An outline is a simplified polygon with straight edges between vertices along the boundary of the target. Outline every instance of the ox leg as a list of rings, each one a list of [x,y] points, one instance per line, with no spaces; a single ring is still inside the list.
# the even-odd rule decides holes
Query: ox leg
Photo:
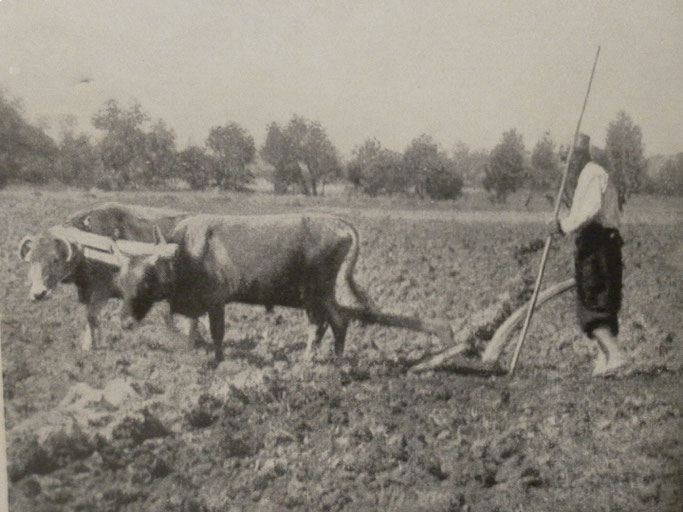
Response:
[[[327,302],[326,306],[328,317],[334,336],[334,347],[335,355],[338,357],[342,356],[345,348],[345,342],[349,319],[342,313],[334,300]]]
[[[170,322],[169,326],[174,332],[178,332],[187,337],[188,344],[191,349],[199,347],[203,345],[204,341],[199,330],[199,319],[189,318],[182,315],[178,315],[174,322]],[[207,325],[207,331],[209,331],[209,327]]]
[[[215,360],[217,364],[224,359],[222,346],[225,330],[225,306],[221,304],[220,306],[214,308],[209,311],[209,320],[211,336],[213,341],[215,354]]]
[[[303,358],[307,361],[312,361],[324,336],[327,331],[327,321],[314,322],[309,314],[309,320],[311,320],[311,324],[308,329],[308,339],[306,342],[306,352]]]
[[[199,319],[190,318],[189,321],[188,341],[190,348],[196,348],[201,346],[205,343],[199,330]]]
[[[87,324],[81,339],[81,349],[88,352],[90,349],[99,345],[101,340],[101,331],[99,317],[101,311],[106,303],[107,298],[94,293],[86,307],[86,314]]]

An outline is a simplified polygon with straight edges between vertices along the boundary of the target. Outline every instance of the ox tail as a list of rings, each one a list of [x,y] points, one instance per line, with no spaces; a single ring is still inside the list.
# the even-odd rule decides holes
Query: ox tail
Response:
[[[354,277],[355,267],[359,256],[360,248],[360,237],[358,232],[354,226],[349,222],[343,219],[340,219],[350,233],[352,239],[352,243],[349,256],[348,254],[345,263],[346,267],[343,274],[345,282],[356,300],[361,306],[361,308],[370,312],[379,312],[379,309],[367,292],[356,282]]]
[[[348,229],[352,238],[352,244],[350,252],[345,261],[346,267],[343,275],[346,283],[360,306],[349,306],[340,304],[339,307],[343,314],[350,318],[366,324],[376,324],[391,327],[401,328],[436,335],[446,347],[453,344],[453,333],[450,325],[444,322],[428,321],[415,317],[382,312],[364,289],[357,284],[354,278],[355,266],[359,256],[360,248],[360,237],[355,227],[345,219],[340,219]]]
[[[401,328],[436,335],[441,341],[444,346],[450,346],[454,344],[453,339],[452,330],[449,324],[443,322],[423,320],[417,317],[413,317],[382,312],[377,310],[371,310],[364,308],[340,306],[341,311],[350,318],[364,323],[377,324],[385,326]]]

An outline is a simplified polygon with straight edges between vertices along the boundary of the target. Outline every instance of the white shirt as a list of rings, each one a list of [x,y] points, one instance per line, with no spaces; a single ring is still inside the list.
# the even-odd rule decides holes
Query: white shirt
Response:
[[[582,227],[592,221],[596,222],[607,228],[619,228],[619,219],[618,196],[616,188],[606,171],[599,165],[590,161],[582,170],[579,176],[570,211],[568,215],[560,220],[561,229],[565,233],[570,233]]]

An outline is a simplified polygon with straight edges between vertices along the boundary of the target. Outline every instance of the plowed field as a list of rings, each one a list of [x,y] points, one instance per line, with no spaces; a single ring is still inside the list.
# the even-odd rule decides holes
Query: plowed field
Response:
[[[116,301],[111,301],[102,318],[105,347],[82,352],[78,340],[86,321],[72,285],[61,285],[47,302],[28,301],[27,269],[15,252],[21,237],[62,221],[72,212],[105,199],[225,214],[312,210],[337,211],[356,225],[363,240],[356,278],[384,310],[450,320],[456,331],[497,299],[506,280],[527,264],[535,272],[540,252],[515,259],[519,247],[543,236],[547,212],[463,211],[440,205],[423,207],[362,204],[351,210],[338,200],[203,194],[97,194],[10,189],[0,192],[0,292],[2,296],[2,356],[12,512],[76,511],[370,510],[423,511],[680,510],[683,499],[683,394],[681,390],[683,277],[679,259],[682,240],[680,207],[653,199],[634,201],[623,228],[625,268],[621,344],[633,362],[619,379],[591,379],[595,347],[581,335],[574,321],[573,290],[537,311],[514,377],[464,375],[443,371],[415,375],[406,373],[407,365],[440,348],[437,339],[407,331],[351,324],[343,361],[332,361],[330,333],[316,362],[303,362],[307,320],[301,311],[232,305],[227,307],[226,361],[212,369],[210,352],[189,347],[183,336],[165,327],[160,304],[139,329],[130,332],[119,329]],[[572,276],[572,241],[564,238],[551,251],[546,284]]]

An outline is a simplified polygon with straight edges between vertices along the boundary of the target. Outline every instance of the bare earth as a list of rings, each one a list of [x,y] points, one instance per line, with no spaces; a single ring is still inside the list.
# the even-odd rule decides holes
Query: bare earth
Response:
[[[10,511],[54,511],[384,510],[415,511],[679,510],[683,499],[683,397],[681,393],[683,276],[680,265],[683,214],[679,199],[636,197],[626,207],[624,227],[625,287],[620,342],[634,362],[620,380],[590,379],[595,349],[575,328],[572,292],[554,300],[536,314],[514,378],[466,376],[448,372],[408,375],[407,365],[440,348],[436,339],[412,332],[353,324],[350,328],[344,360],[335,365],[326,355],[331,339],[323,340],[324,353],[314,365],[303,362],[306,321],[303,312],[280,309],[267,316],[261,308],[236,305],[227,307],[226,361],[212,370],[208,351],[189,348],[183,337],[168,330],[162,320],[163,305],[135,332],[121,332],[113,300],[102,319],[107,346],[85,353],[77,345],[85,320],[72,286],[61,286],[46,303],[29,303],[25,267],[15,253],[21,237],[61,221],[71,212],[105,200],[226,214],[312,210],[340,213],[357,225],[363,242],[356,278],[384,310],[448,319],[456,328],[496,300],[506,279],[524,265],[537,266],[540,253],[516,262],[515,249],[543,235],[549,207],[535,200],[530,211],[515,206],[493,207],[474,194],[453,203],[422,204],[412,200],[368,199],[335,195],[325,198],[201,193],[87,193],[76,191],[37,191],[25,188],[0,191],[0,278],[3,368],[10,477]],[[565,238],[552,249],[545,282],[556,282],[572,275],[572,241]]]

